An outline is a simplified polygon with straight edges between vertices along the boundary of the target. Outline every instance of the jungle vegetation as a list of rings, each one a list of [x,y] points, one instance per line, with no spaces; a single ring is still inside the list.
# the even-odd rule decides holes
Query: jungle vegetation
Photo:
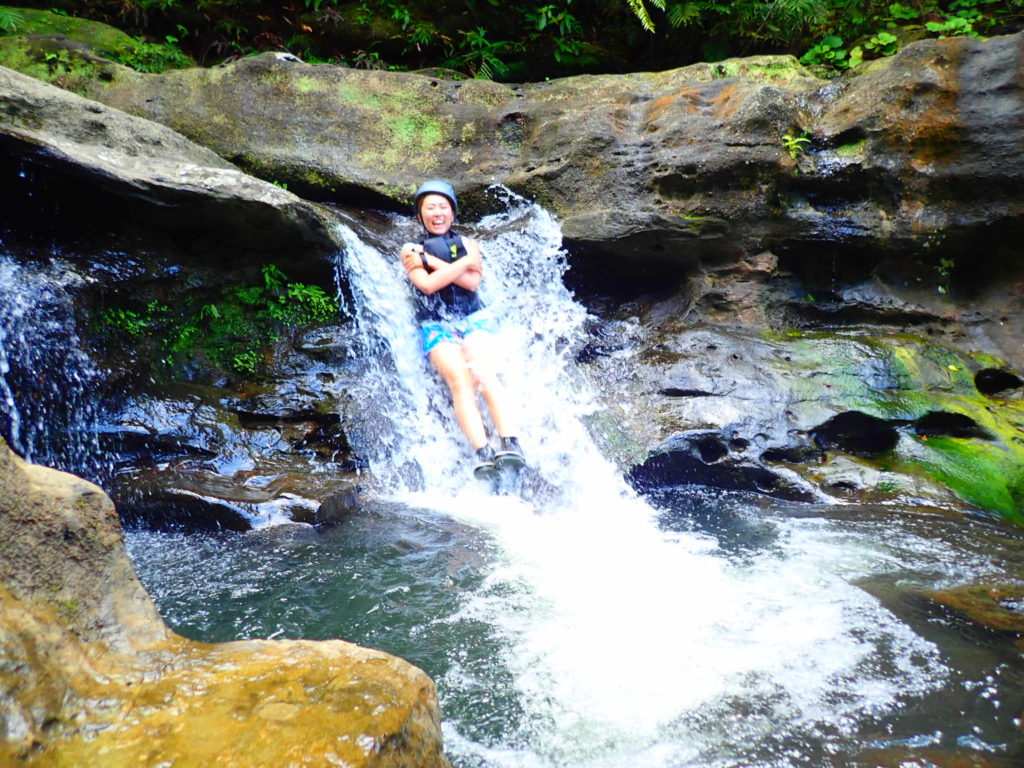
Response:
[[[766,53],[789,53],[827,74],[858,66],[864,61],[893,53],[909,41],[925,37],[988,36],[1013,32],[1024,26],[1024,0],[901,0],[897,2],[867,2],[860,0],[574,0],[201,0],[44,0],[20,5],[107,22],[154,44],[169,45],[205,66],[267,50],[288,51],[309,63],[332,62],[352,67],[409,70],[444,68],[465,76],[510,81],[532,81],[569,74],[661,70],[697,62]],[[0,6],[0,29],[17,31],[17,10]]]

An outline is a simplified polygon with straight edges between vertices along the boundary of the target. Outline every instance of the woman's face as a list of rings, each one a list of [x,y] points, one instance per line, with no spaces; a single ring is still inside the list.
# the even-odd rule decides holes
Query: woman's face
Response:
[[[423,197],[420,204],[420,217],[427,231],[432,235],[440,235],[446,233],[452,226],[454,215],[450,201],[441,194],[428,194]]]

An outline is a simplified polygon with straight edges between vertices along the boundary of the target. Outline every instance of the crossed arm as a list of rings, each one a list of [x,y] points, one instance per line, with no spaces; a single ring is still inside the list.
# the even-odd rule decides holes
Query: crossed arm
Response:
[[[421,292],[430,295],[452,283],[471,291],[476,291],[482,278],[483,268],[479,244],[475,239],[464,238],[467,254],[450,264],[430,254],[426,254],[427,265],[425,269],[422,257],[423,249],[421,245],[409,243],[404,245],[401,254],[403,265],[410,280]]]

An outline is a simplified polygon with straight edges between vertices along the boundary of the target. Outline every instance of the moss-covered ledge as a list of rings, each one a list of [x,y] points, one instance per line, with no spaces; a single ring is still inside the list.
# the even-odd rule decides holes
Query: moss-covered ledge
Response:
[[[24,463],[0,441],[0,723],[0,764],[57,768],[92,765],[114,768],[144,765],[206,766],[329,765],[445,768],[433,682],[420,670],[399,659],[340,641],[249,641],[211,645],[191,642],[168,631],[136,577],[126,554],[115,508],[100,488],[64,473]]]

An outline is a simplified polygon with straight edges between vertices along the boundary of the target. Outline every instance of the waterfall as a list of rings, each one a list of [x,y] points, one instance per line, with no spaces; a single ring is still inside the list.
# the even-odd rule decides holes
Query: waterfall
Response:
[[[949,674],[935,646],[921,638],[859,586],[857,579],[898,566],[883,545],[839,532],[826,520],[777,520],[770,545],[745,557],[726,558],[714,538],[696,531],[667,531],[658,525],[658,511],[628,489],[618,469],[600,453],[585,424],[600,407],[574,357],[584,340],[587,315],[561,281],[566,266],[558,224],[545,210],[505,191],[497,191],[503,210],[461,230],[481,240],[486,268],[480,295],[501,320],[501,371],[522,426],[521,441],[534,478],[523,499],[490,497],[475,487],[469,472],[471,455],[454,420],[447,392],[420,353],[407,285],[397,253],[418,232],[412,218],[393,216],[393,238],[372,245],[354,222],[337,224],[346,245],[337,267],[349,287],[367,367],[356,398],[362,404],[359,428],[380,493],[483,530],[494,540],[494,558],[481,585],[464,595],[458,612],[435,620],[456,627],[486,626],[490,645],[501,649],[483,659],[462,648],[449,649],[449,670],[438,680],[449,748],[460,766],[551,766],[824,765],[857,742],[859,732],[942,685]],[[701,503],[723,510],[731,502],[713,495]]]
[[[618,472],[601,457],[583,426],[582,417],[596,408],[590,396],[570,375],[572,358],[581,343],[586,312],[575,302],[561,280],[566,266],[559,227],[546,211],[500,190],[504,211],[484,218],[467,234],[483,234],[486,278],[480,289],[481,298],[500,320],[498,363],[508,400],[537,483],[551,494],[566,497],[624,491]],[[473,489],[471,453],[454,419],[449,393],[422,354],[407,282],[396,254],[404,241],[414,240],[419,233],[406,217],[394,217],[395,237],[384,254],[364,241],[348,226],[338,225],[345,247],[340,268],[352,291],[355,315],[362,330],[360,355],[369,361],[360,401],[375,404],[372,423],[364,425],[372,470],[389,488],[450,494]],[[580,462],[591,465],[587,483],[580,483]]]
[[[95,479],[102,470],[98,438],[98,410],[97,385],[101,378],[98,370],[85,351],[77,329],[75,291],[82,286],[83,280],[68,263],[55,259],[42,263],[21,263],[8,253],[0,250],[0,397],[4,406],[0,416],[0,431],[14,450],[28,460]]]

